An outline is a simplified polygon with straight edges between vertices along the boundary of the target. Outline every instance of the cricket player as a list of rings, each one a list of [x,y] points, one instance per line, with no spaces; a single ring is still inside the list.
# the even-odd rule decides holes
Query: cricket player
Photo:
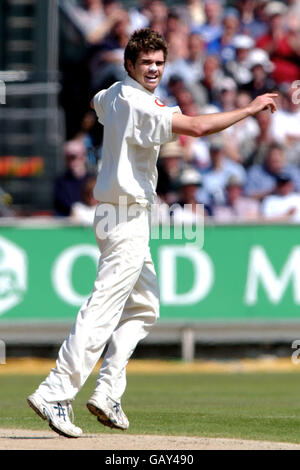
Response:
[[[134,32],[125,48],[124,63],[128,75],[124,81],[115,83],[108,90],[102,90],[94,97],[92,104],[100,123],[104,125],[104,134],[102,164],[94,190],[94,196],[99,202],[96,211],[94,226],[96,240],[100,250],[100,255],[97,275],[92,293],[80,310],[70,334],[61,346],[55,367],[32,395],[27,400],[32,409],[58,433],[67,437],[80,437],[83,431],[71,422],[72,411],[71,402],[83,385],[107,346],[94,391],[87,404],[88,409],[104,425],[123,430],[129,428],[129,422],[121,406],[121,399],[126,387],[126,366],[138,342],[146,337],[159,315],[159,295],[156,276],[149,248],[150,216],[150,206],[154,202],[157,177],[156,163],[160,146],[175,139],[180,134],[199,137],[220,131],[243,119],[269,107],[272,112],[276,111],[275,94],[266,94],[258,97],[246,107],[228,112],[193,117],[182,115],[178,107],[166,107],[154,93],[161,79],[167,57],[167,46],[165,40],[157,33],[147,28]]]

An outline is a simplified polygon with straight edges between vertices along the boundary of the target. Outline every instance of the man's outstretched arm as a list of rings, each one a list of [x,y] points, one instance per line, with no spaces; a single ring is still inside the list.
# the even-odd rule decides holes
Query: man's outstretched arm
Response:
[[[187,135],[195,137],[200,137],[219,132],[244,119],[250,116],[252,116],[263,110],[269,109],[272,113],[276,111],[277,107],[274,100],[278,95],[275,93],[268,93],[259,96],[249,103],[249,105],[243,108],[237,109],[231,111],[212,114],[208,114],[196,116],[190,116],[182,115],[178,113],[174,113],[172,117],[172,129],[173,133]]]

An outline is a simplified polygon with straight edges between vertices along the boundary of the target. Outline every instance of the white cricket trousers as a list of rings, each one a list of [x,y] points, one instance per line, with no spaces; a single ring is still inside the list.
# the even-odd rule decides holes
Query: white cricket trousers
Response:
[[[38,388],[38,392],[48,401],[72,400],[81,388],[97,363],[106,345],[108,345],[98,377],[95,391],[102,392],[119,402],[126,388],[126,365],[138,342],[146,336],[159,315],[159,296],[156,276],[149,248],[150,218],[149,209],[136,204],[127,208],[127,220],[124,221],[124,208],[120,219],[119,214],[119,206],[115,206],[117,218],[110,226],[105,236],[99,234],[100,224],[103,230],[103,214],[99,215],[100,204],[97,206],[94,227],[97,242],[101,253],[99,261],[97,276],[91,296],[82,306],[68,337],[61,346],[56,363],[56,366]],[[134,207],[140,210],[129,211]]]

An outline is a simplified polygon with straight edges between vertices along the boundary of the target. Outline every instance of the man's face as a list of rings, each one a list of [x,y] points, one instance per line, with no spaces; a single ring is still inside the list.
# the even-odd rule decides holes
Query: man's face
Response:
[[[127,62],[127,66],[130,76],[143,86],[144,88],[153,93],[159,83],[161,79],[165,64],[163,50],[146,53],[142,52],[140,53],[136,62],[134,65],[129,61]]]
[[[267,166],[269,171],[274,174],[279,174],[282,169],[284,165],[284,154],[282,150],[281,149],[273,148],[270,152],[267,158]]]

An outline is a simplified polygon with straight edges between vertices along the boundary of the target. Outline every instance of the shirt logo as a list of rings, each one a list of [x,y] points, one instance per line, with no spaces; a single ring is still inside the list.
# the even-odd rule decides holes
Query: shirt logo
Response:
[[[161,102],[159,98],[156,98],[155,100],[155,104],[161,107],[165,107],[166,105],[165,104]]]

